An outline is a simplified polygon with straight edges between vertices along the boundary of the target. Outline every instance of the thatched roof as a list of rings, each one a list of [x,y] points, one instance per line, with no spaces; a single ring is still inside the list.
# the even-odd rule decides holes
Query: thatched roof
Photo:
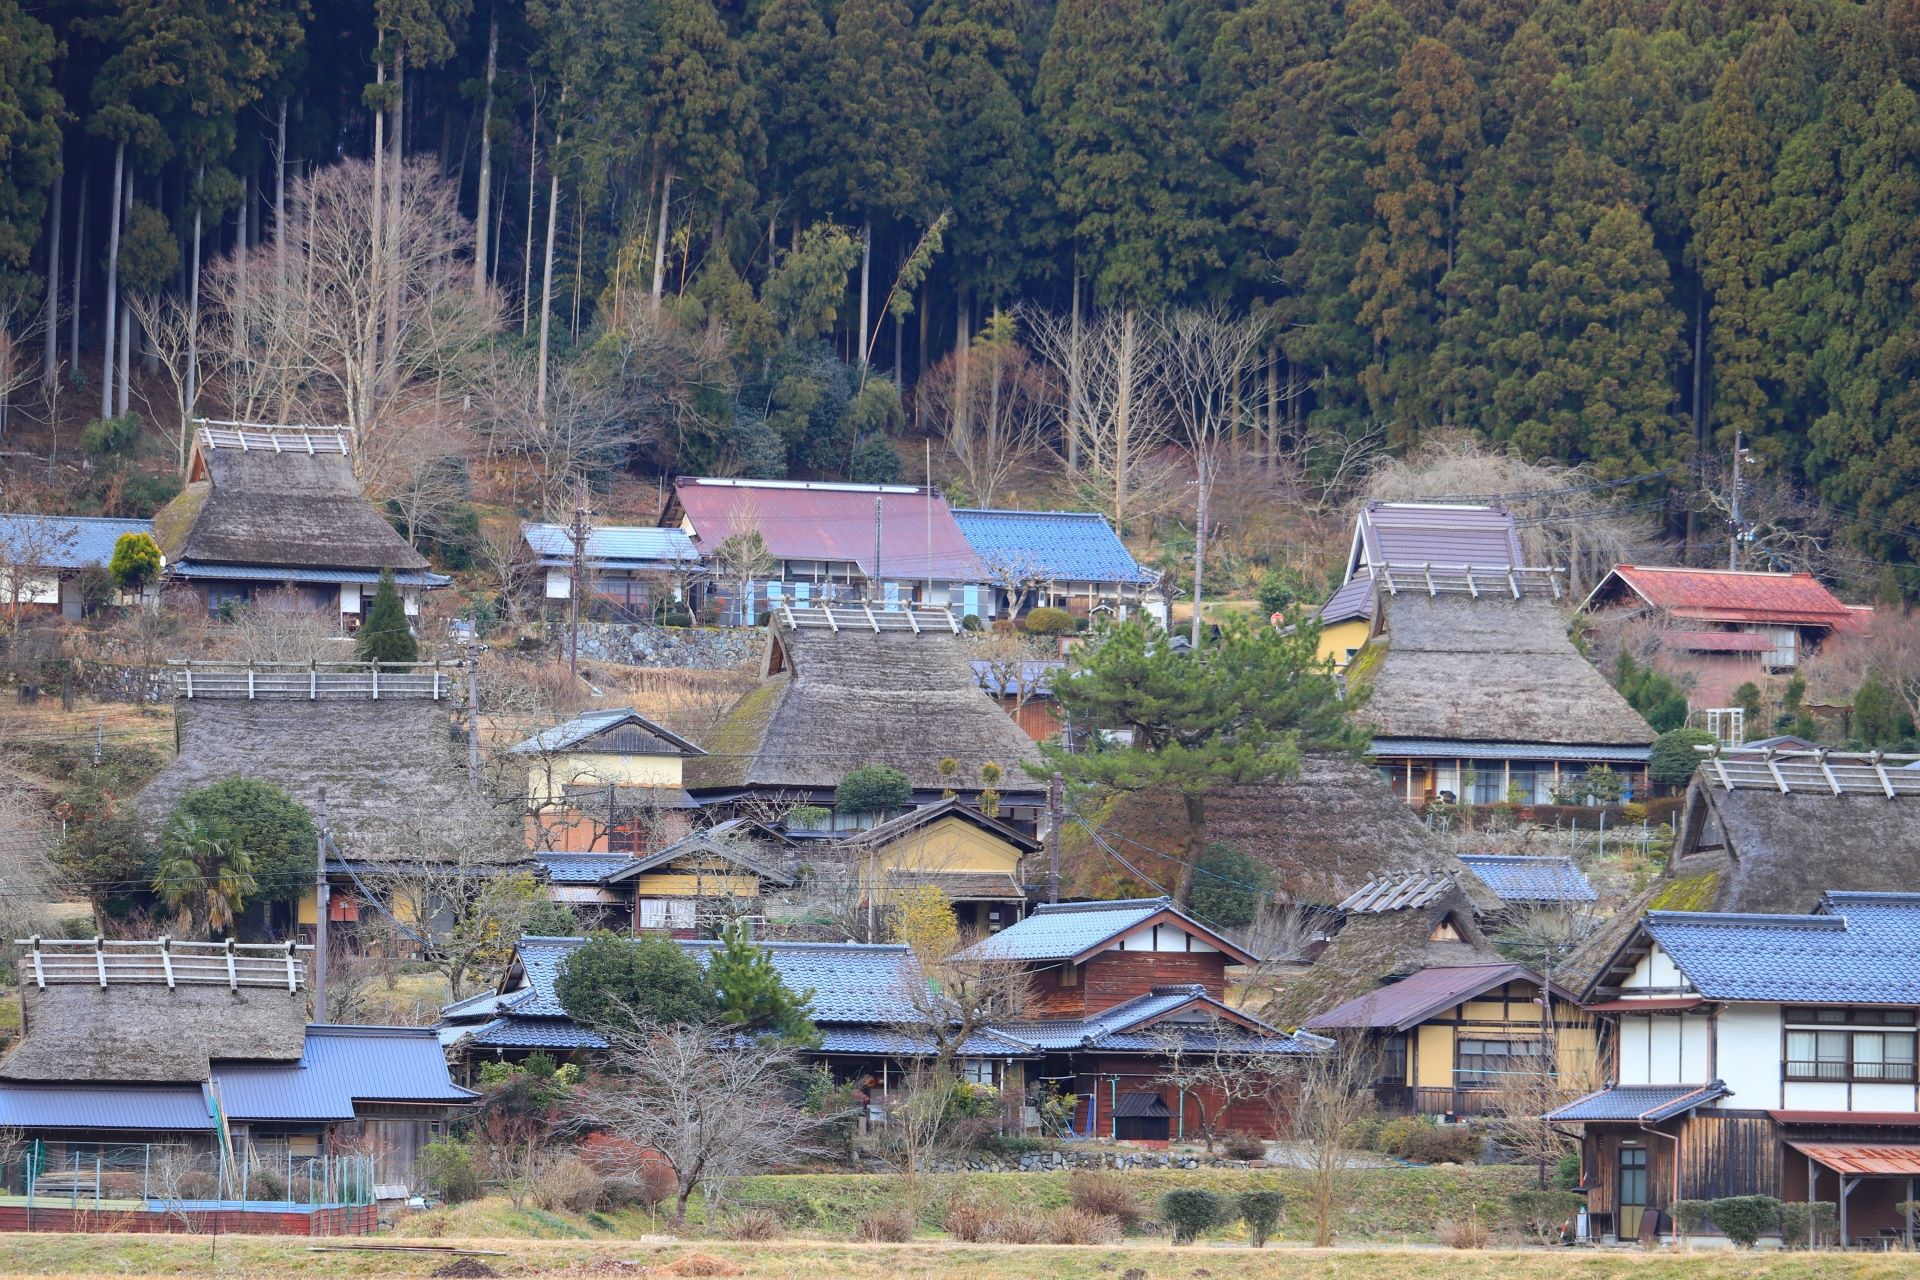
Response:
[[[154,533],[170,563],[226,564],[325,568],[423,570],[428,561],[401,537],[362,494],[347,452],[309,452],[215,445],[204,430],[198,440],[189,485],[154,517]]]
[[[1363,712],[1381,739],[1439,739],[1484,742],[1647,746],[1657,735],[1570,641],[1565,621],[1550,597],[1529,591],[1520,598],[1486,589],[1478,597],[1462,592],[1429,593],[1404,589],[1380,599],[1385,619],[1385,652],[1372,676],[1372,695]]]
[[[1033,742],[978,685],[960,638],[944,628],[832,628],[776,619],[770,623],[762,678],[705,737],[708,754],[685,762],[685,786],[696,793],[748,788],[833,789],[847,772],[866,764],[887,764],[905,773],[917,791],[979,793],[981,764],[992,761],[1002,766],[1001,792],[1039,790],[1020,766],[1041,759]],[[956,759],[960,767],[950,780],[936,766],[944,756]]]
[[[1288,899],[1332,907],[1373,880],[1413,871],[1438,871],[1464,876],[1462,865],[1440,846],[1412,809],[1396,797],[1377,771],[1359,761],[1339,756],[1305,755],[1298,776],[1284,781],[1226,788],[1205,798],[1207,838],[1247,853],[1274,871],[1276,889]]]
[[[293,1062],[302,1057],[308,993],[267,987],[181,986],[172,990],[161,984],[51,984],[42,990],[29,981],[22,986],[23,1040],[0,1065],[0,1079],[48,1082],[194,1082],[207,1080],[212,1059]]]
[[[1289,979],[1264,1013],[1282,1025],[1296,1025],[1375,989],[1390,978],[1403,977],[1431,967],[1471,965],[1500,959],[1475,924],[1473,906],[1457,884],[1453,891],[1436,896],[1417,907],[1350,915],[1333,939],[1305,972]],[[1432,934],[1448,925],[1459,940],[1435,940]]]
[[[416,856],[422,833],[442,815],[458,815],[468,827],[490,810],[470,793],[463,754],[450,739],[449,704],[426,699],[336,700],[332,701],[183,699],[175,703],[177,756],[134,800],[148,828],[157,829],[182,794],[231,777],[252,777],[275,785],[312,810],[325,788],[327,823],[342,851],[352,855]],[[502,835],[511,827],[511,817],[502,813],[497,819]]]

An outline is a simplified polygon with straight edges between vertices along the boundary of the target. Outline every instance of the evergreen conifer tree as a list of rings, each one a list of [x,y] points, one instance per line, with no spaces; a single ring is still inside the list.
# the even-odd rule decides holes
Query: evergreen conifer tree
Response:
[[[391,569],[382,571],[373,598],[355,638],[356,656],[362,662],[410,663],[418,660],[418,646],[409,626],[401,596]]]

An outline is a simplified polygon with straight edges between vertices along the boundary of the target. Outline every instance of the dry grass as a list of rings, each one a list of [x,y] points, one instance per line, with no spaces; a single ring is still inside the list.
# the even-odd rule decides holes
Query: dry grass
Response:
[[[441,1242],[502,1252],[483,1260],[502,1276],[730,1275],[752,1280],[1108,1280],[1134,1272],[1151,1280],[1191,1280],[1232,1275],[1237,1280],[1295,1280],[1308,1273],[1320,1280],[1429,1280],[1442,1266],[1450,1280],[1896,1280],[1912,1276],[1912,1261],[1900,1255],[1560,1250],[1461,1251],[1438,1254],[1432,1249],[1311,1250],[1187,1247],[1176,1250],[1162,1243],[1103,1246],[783,1243],[670,1245],[637,1241],[545,1241],[476,1239]],[[305,1238],[33,1235],[8,1237],[0,1258],[0,1276],[218,1277],[223,1280],[277,1277],[427,1277],[450,1260],[445,1253],[399,1253],[339,1249],[340,1241],[313,1242]]]

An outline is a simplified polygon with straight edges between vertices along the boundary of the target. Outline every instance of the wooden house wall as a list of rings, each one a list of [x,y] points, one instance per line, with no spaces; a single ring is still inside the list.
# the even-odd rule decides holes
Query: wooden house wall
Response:
[[[1707,1199],[1750,1194],[1777,1196],[1779,1192],[1779,1149],[1774,1122],[1763,1113],[1739,1113],[1696,1112],[1679,1128],[1680,1172],[1680,1198]]]
[[[1078,967],[1076,986],[1061,986],[1063,964],[1049,965],[1034,972],[1029,1007],[1034,1017],[1082,1017],[1149,992],[1155,985],[1198,984],[1216,998],[1225,998],[1227,958],[1218,952],[1198,953],[1127,950],[1102,952]]]
[[[1208,1114],[1218,1105],[1218,1095],[1206,1090],[1190,1091],[1183,1097],[1180,1089],[1157,1079],[1165,1069],[1164,1058],[1147,1054],[1103,1054],[1077,1060],[1073,1092],[1081,1099],[1097,1094],[1095,1117],[1096,1136],[1111,1136],[1113,1129],[1111,1110],[1116,1094],[1156,1093],[1174,1114],[1169,1133],[1177,1141],[1184,1129],[1186,1141],[1199,1141],[1203,1132],[1203,1105]],[[1216,1137],[1232,1131],[1242,1131],[1266,1138],[1280,1137],[1274,1107],[1268,1098],[1236,1099],[1215,1121]],[[1084,1129],[1087,1113],[1084,1101],[1076,1110],[1076,1125]]]

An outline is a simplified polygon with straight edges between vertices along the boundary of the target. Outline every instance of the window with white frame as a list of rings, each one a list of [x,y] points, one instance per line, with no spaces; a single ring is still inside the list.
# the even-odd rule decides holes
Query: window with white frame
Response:
[[[640,928],[645,929],[667,929],[672,930],[691,929],[695,927],[695,902],[689,898],[642,898],[640,902]]]
[[[960,1078],[970,1084],[992,1087],[994,1083],[994,1063],[992,1059],[984,1058],[963,1058],[959,1067]]]

